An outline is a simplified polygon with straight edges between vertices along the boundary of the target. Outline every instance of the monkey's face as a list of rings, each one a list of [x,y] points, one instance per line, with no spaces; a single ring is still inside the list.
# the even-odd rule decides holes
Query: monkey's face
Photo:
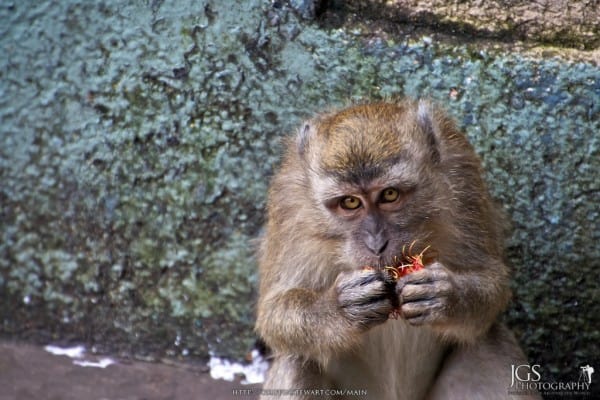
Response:
[[[406,175],[408,169],[405,165],[399,164],[390,168],[387,172],[365,184],[359,185],[348,182],[341,182],[333,178],[320,182],[322,209],[325,217],[323,227],[331,235],[341,239],[340,256],[343,263],[353,267],[368,265],[372,266],[389,265],[395,258],[401,256],[404,247],[417,240],[416,251],[427,245],[428,223],[433,218],[435,209],[427,198],[430,187],[418,183],[414,174],[411,180]]]
[[[402,248],[416,241],[414,251],[420,251],[429,244],[431,226],[438,213],[440,184],[443,180],[436,162],[437,152],[432,123],[425,111],[422,115],[398,106],[369,105],[351,108],[305,126],[299,141],[301,154],[308,163],[309,176],[315,200],[323,215],[321,228],[327,236],[340,240],[340,256],[344,264],[355,267],[363,265],[387,265],[402,254]]]

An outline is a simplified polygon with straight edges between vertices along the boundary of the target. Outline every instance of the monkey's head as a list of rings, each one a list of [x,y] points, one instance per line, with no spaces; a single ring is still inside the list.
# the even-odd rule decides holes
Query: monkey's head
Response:
[[[389,264],[396,257],[401,255],[403,247],[416,240],[415,253],[428,245],[436,246],[436,235],[440,234],[439,226],[446,226],[444,209],[452,196],[447,177],[452,174],[453,142],[456,136],[465,145],[465,139],[454,127],[450,120],[432,108],[431,104],[423,102],[381,103],[355,106],[336,113],[326,114],[306,123],[298,134],[296,144],[310,190],[311,206],[319,213],[319,233],[339,242],[339,257],[343,264],[352,266]]]

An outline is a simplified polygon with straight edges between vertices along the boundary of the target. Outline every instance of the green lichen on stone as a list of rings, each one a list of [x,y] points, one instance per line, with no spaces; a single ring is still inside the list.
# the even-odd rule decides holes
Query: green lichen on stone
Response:
[[[533,359],[560,378],[569,375],[565,366],[576,366],[598,354],[598,315],[593,311],[598,298],[599,187],[600,73],[595,65],[551,59],[534,59],[470,44],[439,42],[428,36],[412,39],[364,32],[364,27],[328,29],[300,20],[289,8],[258,0],[245,2],[160,2],[127,4],[61,2],[52,6],[0,5],[0,50],[8,56],[0,59],[0,168],[1,176],[0,311],[3,333],[41,340],[75,340],[94,344],[96,349],[146,357],[163,355],[205,357],[210,353],[240,358],[251,348],[257,280],[254,247],[263,223],[268,182],[278,164],[280,138],[294,130],[305,116],[352,102],[403,96],[430,97],[449,110],[482,156],[490,188],[515,223],[507,254],[514,271],[514,303],[506,316]]]

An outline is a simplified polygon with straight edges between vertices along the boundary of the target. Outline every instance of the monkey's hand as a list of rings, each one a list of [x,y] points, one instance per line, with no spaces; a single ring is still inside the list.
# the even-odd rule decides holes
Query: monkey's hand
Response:
[[[360,330],[364,331],[378,324],[385,322],[393,308],[387,285],[381,272],[376,270],[359,270],[348,272],[342,272],[337,278],[334,285],[335,294],[338,306],[342,314],[351,325]]]
[[[412,325],[435,324],[445,324],[452,318],[452,314],[457,304],[457,286],[451,272],[439,262],[434,262],[425,268],[407,275],[399,280],[396,285],[396,292],[398,296],[400,315]]]

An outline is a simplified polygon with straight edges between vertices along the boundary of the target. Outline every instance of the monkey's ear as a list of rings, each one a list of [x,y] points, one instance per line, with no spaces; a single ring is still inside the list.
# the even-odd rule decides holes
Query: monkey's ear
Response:
[[[432,160],[437,164],[440,160],[440,150],[439,148],[440,128],[437,123],[433,106],[429,101],[421,99],[418,104],[417,113],[417,124],[420,129],[426,136],[427,143],[428,143]]]
[[[310,139],[313,133],[313,128],[310,122],[307,121],[299,130],[296,137],[296,143],[298,153],[303,159],[307,150]]]

